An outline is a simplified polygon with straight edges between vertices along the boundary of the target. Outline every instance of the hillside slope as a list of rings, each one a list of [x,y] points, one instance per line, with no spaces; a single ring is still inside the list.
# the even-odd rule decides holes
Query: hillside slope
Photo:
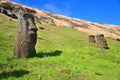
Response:
[[[54,14],[44,11],[36,9],[31,8],[26,6],[14,3],[13,2],[1,1],[0,4],[0,12],[14,18],[18,18],[15,16],[16,12],[15,12],[19,7],[23,7],[21,8],[26,9],[26,11],[33,13],[36,19],[36,22],[40,24],[46,24],[62,27],[67,27],[74,28],[80,31],[90,35],[91,34],[95,35],[99,33],[101,33],[105,34],[105,37],[107,37],[115,39],[120,40],[120,26],[119,26],[104,24],[97,23],[83,20],[79,19],[72,18],[60,15]]]
[[[44,29],[38,29],[38,37],[36,46],[37,56],[37,57],[26,59],[19,59],[14,57],[13,54],[13,50],[17,35],[17,29],[18,23],[17,25],[17,20],[14,20],[2,14],[0,14],[0,80],[107,80],[120,80],[120,42],[111,39],[107,39],[110,49],[107,50],[98,48],[96,44],[92,44],[88,42],[88,35],[85,34],[80,32],[75,29],[63,27],[59,27],[48,25],[43,24],[39,24],[39,26],[43,26]]]

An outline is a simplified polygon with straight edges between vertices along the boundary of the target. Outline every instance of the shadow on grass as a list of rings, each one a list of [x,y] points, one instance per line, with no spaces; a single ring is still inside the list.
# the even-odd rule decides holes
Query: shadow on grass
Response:
[[[3,79],[10,77],[16,77],[17,78],[29,73],[28,71],[24,70],[15,70],[11,72],[4,72],[0,73],[0,80]]]
[[[39,53],[38,52],[37,57],[43,58],[41,57],[47,57],[56,56],[60,56],[62,52],[62,51],[57,50],[53,52],[46,52],[48,53],[40,52]]]

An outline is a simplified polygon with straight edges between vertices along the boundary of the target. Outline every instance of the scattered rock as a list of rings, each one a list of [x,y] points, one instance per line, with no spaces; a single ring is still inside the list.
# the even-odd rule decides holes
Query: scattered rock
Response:
[[[39,19],[41,23],[44,23],[56,26],[53,19],[48,17],[43,16],[42,15]]]
[[[45,30],[45,28],[43,27],[38,27],[40,28],[38,29]]]
[[[84,28],[89,28],[89,25],[81,23],[83,24],[79,25]]]
[[[115,33],[115,31],[114,30],[110,28],[110,29],[107,30],[111,33]]]
[[[120,38],[115,39],[118,41],[120,41]]]

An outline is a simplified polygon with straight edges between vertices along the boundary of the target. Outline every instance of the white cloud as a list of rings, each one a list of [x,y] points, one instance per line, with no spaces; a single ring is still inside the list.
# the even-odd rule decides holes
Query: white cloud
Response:
[[[25,1],[21,0],[10,0],[16,2],[20,3],[24,4],[23,3],[29,6],[40,9],[46,10],[46,11],[58,14],[69,16],[71,15],[70,8],[70,2],[66,1],[64,3],[60,3],[59,7],[58,5],[55,5],[54,1],[48,1],[47,3],[43,4],[41,4],[38,0],[38,3],[34,4],[30,4],[28,0],[28,2],[24,0]],[[34,0],[30,0],[32,1]]]
[[[21,2],[21,0],[9,0],[12,1],[17,2]]]
[[[67,6],[66,4],[65,7],[61,8],[53,5],[51,4],[46,4],[43,6],[43,10],[44,9],[53,13],[60,14],[68,16],[72,15],[71,14],[69,8],[68,4]]]

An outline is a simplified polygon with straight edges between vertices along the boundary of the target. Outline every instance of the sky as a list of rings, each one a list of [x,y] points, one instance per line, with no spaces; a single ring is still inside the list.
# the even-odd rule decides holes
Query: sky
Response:
[[[57,14],[68,16],[73,18],[77,18],[90,21],[95,22],[109,24],[120,25],[120,0],[11,0],[11,1],[19,3],[25,5],[35,8],[43,10]]]

